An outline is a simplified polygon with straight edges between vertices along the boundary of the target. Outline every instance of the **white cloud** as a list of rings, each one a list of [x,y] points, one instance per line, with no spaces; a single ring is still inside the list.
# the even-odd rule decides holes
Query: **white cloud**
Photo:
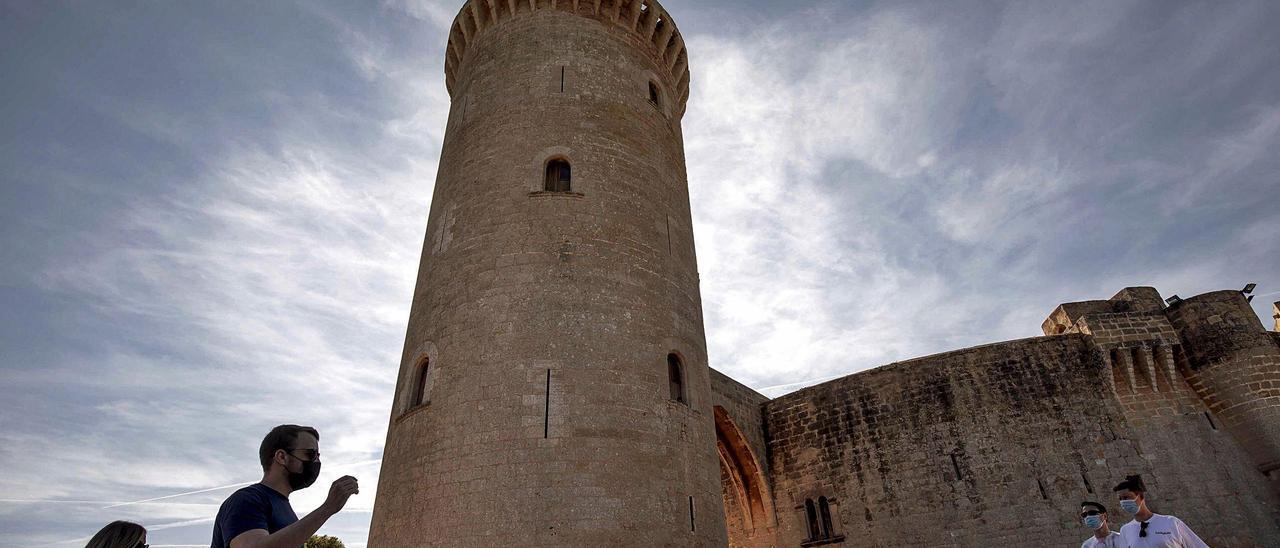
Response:
[[[366,489],[347,511],[366,514],[371,506],[407,313],[436,165],[431,150],[439,148],[448,102],[434,65],[390,51],[377,39],[345,25],[342,31],[352,65],[379,85],[394,114],[384,119],[357,119],[329,105],[341,98],[313,97],[287,105],[291,115],[268,136],[240,139],[218,151],[203,151],[205,168],[192,179],[172,182],[164,193],[132,196],[107,231],[82,235],[92,252],[62,257],[37,276],[43,291],[74,296],[101,316],[116,319],[130,340],[110,341],[91,355],[73,356],[47,369],[6,372],[6,379],[29,386],[61,385],[87,395],[87,401],[65,400],[61,414],[98,424],[101,431],[48,437],[5,425],[3,441],[24,451],[5,453],[4,494],[41,499],[142,498],[258,479],[256,443],[271,425],[283,421],[317,425],[322,431],[326,482],[346,470],[359,475]],[[113,516],[154,524],[156,530],[202,525],[210,520],[210,505],[228,493],[214,492],[113,509],[85,508],[80,515],[91,522]],[[188,147],[190,129],[176,132],[137,116],[145,104],[110,111],[133,129],[175,145]],[[371,140],[351,150],[345,141],[315,130],[324,124],[370,129]],[[317,488],[293,498],[300,514],[317,505],[325,494]]]
[[[427,21],[434,25],[437,32],[443,31],[447,32],[455,17],[461,8],[461,4],[457,2],[441,0],[385,0],[383,3],[384,7],[398,11],[420,20]]]
[[[966,6],[878,4],[857,11],[832,5],[712,29],[682,24],[693,64],[693,95],[683,120],[711,365],[772,395],[866,368],[950,349],[1036,334],[1041,319],[1060,301],[1106,297],[1125,285],[1152,283],[1167,293],[1189,294],[1275,273],[1277,217],[1258,206],[1280,129],[1278,82],[1260,75],[1231,37],[1256,18],[1256,6],[1179,14],[1145,36],[1178,44],[1194,38],[1185,60],[1144,57],[1128,25],[1147,18],[1143,6],[1126,1],[1031,7],[1019,4],[975,14]],[[203,113],[190,101],[159,105],[125,94],[98,94],[92,73],[68,69],[67,80],[86,109],[179,156],[196,158],[188,170],[167,167],[136,188],[127,178],[45,166],[46,184],[75,196],[104,196],[105,221],[60,239],[32,272],[31,291],[56,296],[107,327],[67,322],[46,362],[0,369],[11,412],[0,416],[0,497],[10,499],[134,501],[257,479],[257,438],[278,421],[313,423],[324,431],[325,481],[352,471],[366,488],[332,529],[356,547],[367,524],[447,107],[440,50],[457,2],[389,0],[363,20],[332,6],[308,5],[305,11],[323,23],[327,49],[289,60],[218,42],[214,63],[255,68],[233,106]],[[118,508],[74,507],[79,530],[115,517],[138,519],[170,534],[206,535],[208,514],[227,492],[213,491]],[[266,60],[315,68],[315,81],[251,81],[274,72]],[[48,507],[0,500],[6,523],[34,522]],[[298,494],[294,506],[306,512],[324,495],[316,488]],[[23,544],[67,539],[61,532],[23,536]],[[682,22],[721,7],[689,4]]]
[[[689,112],[684,122],[712,364],[753,384],[773,384],[858,370],[910,355],[922,348],[886,328],[924,321],[931,315],[929,298],[941,295],[944,282],[934,273],[891,263],[898,243],[879,234],[875,221],[894,212],[875,211],[881,205],[861,198],[909,192],[907,178],[920,175],[941,161],[938,147],[954,129],[958,115],[948,110],[953,98],[936,92],[946,69],[937,66],[939,44],[934,35],[898,12],[883,12],[853,24],[838,40],[824,41],[805,30],[810,20],[799,17],[743,37],[690,37],[688,47],[699,55]],[[831,178],[833,166],[850,163],[863,166],[866,178]]]

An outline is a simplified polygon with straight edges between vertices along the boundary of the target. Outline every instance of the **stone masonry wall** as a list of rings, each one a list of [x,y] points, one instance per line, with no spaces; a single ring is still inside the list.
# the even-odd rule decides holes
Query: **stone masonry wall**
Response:
[[[1134,346],[1134,343],[1156,341],[1166,345],[1174,345],[1179,343],[1178,334],[1163,313],[1155,312],[1126,312],[1124,313],[1103,313],[1086,315],[1079,320],[1082,333],[1092,335],[1096,344],[1105,348],[1113,348],[1119,346]]]
[[[1280,498],[1268,485],[1265,475],[1256,470],[1250,457],[1197,396],[1177,368],[1172,377],[1158,372],[1154,383],[1143,377],[1133,389],[1121,382],[1122,373],[1115,367],[1116,397],[1121,402],[1127,421],[1131,425],[1140,454],[1150,467],[1143,479],[1152,487],[1151,500],[1153,511],[1181,516],[1212,546],[1280,546]]]
[[[1170,307],[1168,313],[1171,323],[1178,329],[1184,348],[1182,355],[1189,384],[1238,441],[1252,456],[1257,469],[1270,475],[1280,493],[1280,347],[1266,330],[1240,291],[1216,291],[1188,298]]]
[[[1141,454],[1151,467],[1145,478],[1151,489],[1153,511],[1178,515],[1192,525],[1203,538],[1213,546],[1262,546],[1280,543],[1280,502],[1239,442],[1224,428],[1223,419],[1213,414],[1186,380],[1191,371],[1181,339],[1163,312],[1089,314],[1078,321],[1104,351],[1104,360],[1112,366],[1112,391],[1121,404]]]
[[[717,451],[721,452],[721,483],[729,545],[733,548],[740,548],[773,546],[777,524],[767,467],[767,448],[765,437],[763,406],[769,399],[715,370],[711,370],[712,400],[717,416]],[[731,436],[741,436],[741,441],[733,440]]]
[[[1127,474],[1144,473],[1156,508],[1179,515],[1218,546],[1277,545],[1280,529],[1274,518],[1276,503],[1232,439],[1212,430],[1186,386],[1116,395],[1116,372],[1107,364],[1106,353],[1085,335],[1075,334],[1000,343],[902,362],[819,385],[767,402],[766,416],[779,527],[778,546],[798,546],[805,541],[804,500],[821,496],[831,498],[836,529],[849,546],[1028,545],[1073,545],[1088,535],[1075,517],[1080,500],[1096,500],[1109,505],[1117,522],[1127,518],[1115,508],[1111,487]],[[1171,411],[1151,420],[1129,422],[1126,412],[1166,407]]]
[[[1182,380],[1175,370],[1175,357],[1181,354],[1181,343],[1178,334],[1164,314],[1159,312],[1091,313],[1079,318],[1076,323],[1080,332],[1091,335],[1091,340],[1104,351],[1104,362],[1108,365],[1113,365],[1116,373],[1115,383],[1132,391],[1141,383],[1169,382],[1168,379]]]
[[[765,465],[767,452],[765,438],[763,405],[770,399],[712,368],[711,375],[712,405],[724,408],[730,417],[749,442],[752,451]]]
[[[1054,310],[1042,324],[1042,330],[1045,335],[1052,335],[1081,332],[1075,321],[1086,313],[1100,313],[1113,312],[1114,304],[1110,301],[1095,300],[1062,304]]]

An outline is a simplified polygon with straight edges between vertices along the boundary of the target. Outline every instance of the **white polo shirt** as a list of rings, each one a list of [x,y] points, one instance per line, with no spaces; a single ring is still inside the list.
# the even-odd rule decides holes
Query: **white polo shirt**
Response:
[[[1153,514],[1148,521],[1147,533],[1146,537],[1140,537],[1141,523],[1135,519],[1124,525],[1119,533],[1132,548],[1209,548],[1206,544],[1183,522],[1179,518],[1167,515]]]
[[[1082,543],[1081,548],[1130,548],[1130,546],[1119,533],[1115,531],[1111,531],[1108,536],[1103,539],[1098,539],[1096,536],[1092,535]]]

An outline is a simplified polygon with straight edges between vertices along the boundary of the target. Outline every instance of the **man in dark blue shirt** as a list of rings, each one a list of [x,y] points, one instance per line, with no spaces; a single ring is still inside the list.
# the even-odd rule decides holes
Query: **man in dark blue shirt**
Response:
[[[332,516],[341,510],[351,495],[358,493],[357,479],[348,475],[333,482],[326,501],[318,508],[299,521],[288,500],[289,493],[311,486],[318,476],[321,464],[318,446],[319,432],[309,426],[281,425],[272,429],[264,439],[259,452],[264,474],[261,482],[238,490],[223,502],[215,521],[211,548],[295,548],[302,545]]]

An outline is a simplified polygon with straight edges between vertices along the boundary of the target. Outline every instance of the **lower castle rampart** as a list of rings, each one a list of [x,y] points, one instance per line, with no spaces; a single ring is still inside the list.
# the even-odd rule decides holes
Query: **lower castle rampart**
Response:
[[[814,386],[773,400],[744,395],[742,385],[713,374],[713,391],[739,430],[750,432],[757,417],[764,419],[760,430],[743,436],[764,441],[765,449],[755,448],[774,507],[774,527],[743,530],[744,495],[721,463],[731,546],[804,546],[1073,545],[1088,535],[1075,517],[1080,500],[1097,500],[1111,507],[1115,523],[1129,520],[1116,506],[1111,487],[1130,473],[1145,476],[1154,511],[1182,516],[1211,546],[1280,546],[1280,486],[1258,455],[1278,438],[1267,426],[1250,425],[1249,420],[1269,416],[1271,376],[1280,374],[1280,362],[1267,362],[1280,337],[1222,311],[1240,308],[1225,291],[1204,300],[1210,305],[1195,308],[1197,296],[1167,308],[1153,288],[1128,288],[1109,300],[1062,305],[1044,322],[1047,336],[988,345],[895,363]],[[1214,341],[1214,337],[1232,337],[1243,329],[1245,342]],[[1214,394],[1228,394],[1231,404],[1214,403]],[[1215,315],[1223,326],[1205,328]],[[750,410],[757,401],[762,414]]]

